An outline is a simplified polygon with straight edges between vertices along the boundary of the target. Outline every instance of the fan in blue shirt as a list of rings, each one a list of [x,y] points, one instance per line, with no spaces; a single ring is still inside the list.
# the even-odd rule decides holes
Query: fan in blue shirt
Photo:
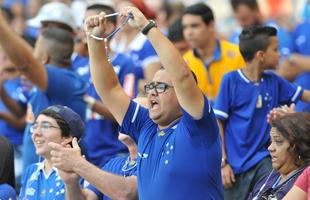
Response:
[[[26,199],[31,200],[43,199],[50,200],[65,200],[65,192],[64,183],[60,176],[61,172],[53,167],[51,162],[52,150],[48,145],[49,142],[54,142],[56,143],[70,146],[74,136],[77,141],[84,133],[84,124],[79,115],[69,108],[69,107],[57,105],[58,106],[51,106],[41,111],[37,116],[31,129],[31,136],[32,140],[35,145],[35,152],[44,158],[43,162],[36,163],[29,166],[24,173],[22,180],[22,185],[19,197],[20,200]]]
[[[310,102],[310,93],[278,76],[272,72],[266,70],[275,68],[279,59],[277,34],[277,30],[272,27],[267,27],[255,26],[243,30],[240,36],[240,51],[247,64],[244,69],[232,72],[225,75],[222,81],[220,91],[214,106],[215,113],[219,121],[223,147],[222,174],[223,185],[225,189],[224,194],[225,198],[238,199],[245,199],[250,191],[252,190],[251,186],[255,185],[256,181],[268,174],[271,169],[271,165],[267,148],[270,140],[270,127],[267,122],[267,114],[275,107],[282,105],[289,105],[296,102],[300,99]]]
[[[260,25],[269,26],[275,27],[277,29],[277,33],[279,44],[279,48],[280,56],[284,57],[289,55],[293,50],[293,39],[291,33],[285,28],[279,25],[276,21],[272,19],[264,20],[263,16],[259,8],[259,4],[258,4],[257,0],[230,0],[234,13],[235,17],[237,21],[240,26],[235,30],[229,38],[229,41],[236,44],[239,44],[239,36],[242,30],[242,29],[256,25]]]
[[[118,125],[114,119],[110,119],[109,115],[103,115],[106,113],[99,112],[96,108],[96,106],[101,104],[103,108],[104,106],[99,97],[91,80],[89,65],[89,58],[87,54],[87,44],[82,43],[84,50],[84,56],[78,54],[74,56],[72,69],[76,72],[85,80],[90,84],[87,90],[87,95],[96,100],[96,105],[88,104],[86,115],[86,131],[84,140],[87,146],[88,160],[95,165],[101,167],[110,159],[114,157],[118,154],[127,154],[128,152],[126,147],[117,139],[118,135]],[[113,52],[108,48],[111,63],[126,94],[132,98],[137,95],[137,82],[135,72],[135,65],[132,60],[131,60],[124,55]],[[85,15],[85,18],[102,12],[111,13],[115,12],[113,8],[106,2],[89,2]],[[115,28],[116,28],[116,19],[112,17],[107,19],[109,24]],[[80,40],[82,41],[86,41],[86,37]],[[105,45],[109,46],[109,41]],[[105,48],[103,44],[101,48]]]
[[[112,67],[98,41],[89,35],[87,39],[91,64],[91,73],[94,84],[99,95],[121,126],[121,132],[128,134],[138,143],[138,166],[137,171],[139,200],[164,199],[223,199],[220,171],[221,155],[221,142],[216,119],[212,109],[207,99],[202,93],[196,84],[193,76],[186,63],[172,43],[155,27],[153,21],[149,22],[141,12],[136,7],[125,7],[120,10],[120,17],[126,17],[132,14],[130,25],[140,30],[146,35],[158,54],[161,62],[165,68],[156,72],[152,82],[145,86],[145,91],[148,95],[148,110],[131,101],[122,89]],[[76,146],[71,149],[65,148],[58,145],[52,145],[58,155],[64,155],[52,164],[58,168],[67,171],[73,171],[82,176],[82,170],[88,166],[81,156]],[[88,33],[97,35],[108,30],[105,21],[104,13],[88,18],[86,22]],[[108,177],[104,173],[101,177],[91,176],[92,180],[117,185],[127,191],[132,187],[127,179],[118,176]],[[69,185],[71,198],[76,200],[77,193],[74,189],[74,185]]]
[[[80,115],[82,119],[85,119],[86,104],[83,100],[83,96],[86,91],[86,86],[85,82],[78,78],[76,74],[68,70],[71,64],[71,56],[73,49],[73,39],[71,34],[67,31],[57,28],[47,28],[42,31],[37,41],[37,42],[33,53],[30,46],[23,41],[16,34],[12,34],[9,26],[4,21],[0,13],[0,33],[1,31],[0,43],[6,53],[21,73],[35,85],[30,92],[28,101],[27,102],[27,113],[21,107],[19,116],[26,116],[27,125],[24,132],[23,144],[24,160],[24,169],[29,165],[38,161],[38,157],[36,156],[34,147],[29,129],[33,122],[35,116],[43,109],[51,105],[59,104],[68,106],[74,110]]]

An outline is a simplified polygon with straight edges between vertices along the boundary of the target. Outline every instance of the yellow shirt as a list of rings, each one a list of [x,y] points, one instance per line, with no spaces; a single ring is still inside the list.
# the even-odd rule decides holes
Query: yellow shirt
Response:
[[[210,100],[214,100],[217,96],[220,86],[223,75],[231,71],[239,69],[245,66],[245,63],[239,51],[238,46],[233,44],[226,41],[217,41],[217,46],[214,54],[212,59],[210,63],[205,63],[199,58],[198,54],[195,49],[189,50],[183,57],[192,71],[194,72],[197,78],[199,87],[203,92]]]

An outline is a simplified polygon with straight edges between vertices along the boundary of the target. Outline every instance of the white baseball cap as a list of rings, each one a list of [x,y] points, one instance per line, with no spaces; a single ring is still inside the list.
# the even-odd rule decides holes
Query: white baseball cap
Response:
[[[75,20],[72,13],[70,8],[65,4],[60,2],[51,2],[42,6],[37,16],[27,21],[27,25],[34,27],[41,27],[41,23],[46,22],[55,22],[67,25],[68,26],[74,31],[77,27],[76,26]]]
[[[87,6],[87,8],[95,5],[100,5],[109,7],[114,8],[114,4],[112,0],[86,0]]]

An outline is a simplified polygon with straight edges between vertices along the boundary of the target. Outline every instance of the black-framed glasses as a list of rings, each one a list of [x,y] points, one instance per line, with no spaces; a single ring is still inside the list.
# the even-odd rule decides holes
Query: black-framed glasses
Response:
[[[60,127],[54,126],[52,124],[45,122],[46,123],[36,124],[32,125],[30,128],[30,133],[33,133],[39,129],[43,132],[46,132],[53,128],[60,129]]]
[[[173,86],[163,82],[152,82],[150,83],[145,85],[144,88],[145,93],[149,94],[152,89],[156,89],[154,90],[158,93],[162,93],[166,91],[167,89],[172,88],[173,88]]]

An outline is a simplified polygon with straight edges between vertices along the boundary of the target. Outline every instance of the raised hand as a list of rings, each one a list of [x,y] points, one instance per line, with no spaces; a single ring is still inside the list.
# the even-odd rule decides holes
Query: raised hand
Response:
[[[53,164],[53,166],[61,170],[68,172],[74,172],[74,167],[80,163],[84,158],[81,154],[81,150],[77,142],[77,138],[73,138],[72,143],[72,148],[67,145],[62,145],[52,142],[48,143],[48,145],[52,148],[51,155],[51,160]]]
[[[89,36],[89,35],[93,35],[98,37],[102,37],[105,33],[106,29],[106,20],[105,15],[107,15],[103,12],[102,12],[98,15],[91,16],[87,18],[84,25],[85,27],[86,34]]]
[[[273,120],[286,114],[287,113],[294,113],[295,111],[295,106],[296,108],[295,104],[291,104],[290,106],[285,105],[280,107],[274,108],[273,108],[267,116],[267,121],[268,123],[272,123]]]
[[[141,30],[148,24],[148,20],[143,14],[140,10],[134,7],[125,7],[120,10],[120,17],[126,17],[131,16],[131,19],[129,21],[129,25],[134,28],[137,28]]]

